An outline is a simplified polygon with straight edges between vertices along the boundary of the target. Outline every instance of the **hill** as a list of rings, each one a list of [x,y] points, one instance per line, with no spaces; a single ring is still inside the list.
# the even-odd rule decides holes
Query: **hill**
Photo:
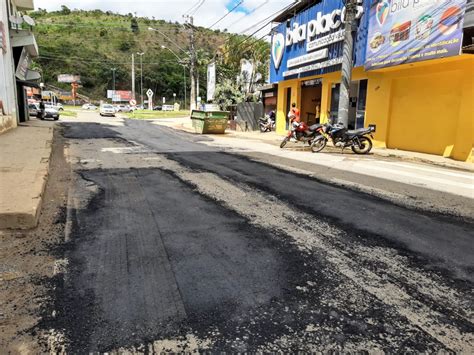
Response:
[[[181,24],[154,19],[134,17],[132,14],[124,15],[98,10],[89,11],[79,10],[71,10],[64,6],[61,11],[49,12],[41,9],[30,14],[37,23],[34,30],[40,51],[40,56],[35,63],[42,72],[44,82],[70,90],[69,84],[57,84],[58,74],[80,74],[83,86],[79,92],[97,99],[105,97],[107,89],[113,89],[113,68],[115,68],[115,86],[117,90],[131,90],[131,53],[143,52],[143,73],[144,91],[150,88],[160,97],[164,96],[170,99],[175,92],[178,98],[183,98],[183,68],[174,54],[162,46],[167,46],[183,59],[187,57],[186,51],[189,47],[189,32]],[[218,81],[227,78],[235,78],[239,71],[240,59],[255,57],[255,47],[264,59],[269,45],[262,41],[252,40],[244,41],[245,36],[234,35],[224,32],[197,27],[195,31],[196,45],[200,66],[201,95],[205,96],[206,70],[206,63],[219,52],[224,53],[218,66]],[[136,72],[136,88],[138,97],[140,88],[140,57],[135,54]],[[149,31],[149,26],[161,32]],[[264,64],[260,69],[264,75],[265,71]],[[189,70],[186,68],[186,76],[189,77]],[[243,47],[242,41],[250,46]]]

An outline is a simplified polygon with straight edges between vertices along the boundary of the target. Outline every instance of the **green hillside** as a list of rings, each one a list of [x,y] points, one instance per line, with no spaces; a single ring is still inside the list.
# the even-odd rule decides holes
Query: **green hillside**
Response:
[[[160,48],[163,45],[168,46],[180,57],[185,59],[187,55],[176,46],[173,42],[186,51],[189,47],[189,33],[181,24],[146,18],[135,18],[132,14],[122,15],[96,10],[92,11],[70,10],[63,6],[62,11],[48,12],[41,9],[30,14],[36,20],[37,24],[34,30],[40,51],[40,56],[35,63],[43,73],[43,80],[48,84],[70,89],[70,85],[57,83],[57,74],[81,74],[83,88],[78,91],[95,99],[105,98],[106,90],[113,88],[113,79],[112,68],[116,68],[115,84],[117,90],[131,90],[131,53],[143,52],[143,71],[144,91],[150,87],[159,97],[165,96],[170,99],[175,92],[179,98],[183,98],[183,67],[169,50]],[[209,59],[214,57],[220,51],[221,59],[218,63],[218,82],[226,77],[235,78],[239,71],[240,58],[254,58],[257,51],[263,59],[267,56],[268,44],[253,39],[242,42],[246,37],[198,27],[195,32],[200,67],[201,95],[205,96],[206,65]],[[136,89],[139,96],[140,84],[140,57],[136,55]],[[165,35],[148,30],[149,27],[156,28]],[[189,86],[189,70],[186,69],[187,82]],[[266,69],[263,64],[260,69],[264,74]]]

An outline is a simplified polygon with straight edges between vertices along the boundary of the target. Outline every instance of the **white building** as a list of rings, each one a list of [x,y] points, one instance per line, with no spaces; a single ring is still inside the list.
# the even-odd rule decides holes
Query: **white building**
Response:
[[[29,119],[28,112],[28,105],[26,92],[27,88],[39,88],[40,73],[28,69],[31,63],[31,58],[38,56],[38,47],[34,36],[31,30],[34,24],[33,20],[26,15],[27,11],[34,10],[34,5],[33,0],[0,0],[0,120],[0,132],[16,127],[19,122],[23,122]]]

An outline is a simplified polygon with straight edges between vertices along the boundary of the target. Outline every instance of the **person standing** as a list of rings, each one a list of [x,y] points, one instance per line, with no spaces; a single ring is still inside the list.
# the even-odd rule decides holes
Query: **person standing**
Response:
[[[293,137],[296,139],[296,129],[299,125],[301,121],[300,116],[300,110],[296,107],[296,103],[292,103],[291,109],[290,110],[288,114],[288,117],[290,121],[291,129]]]
[[[45,116],[45,105],[43,100],[41,99],[40,103],[39,104],[39,111],[38,115],[41,120],[44,120]]]

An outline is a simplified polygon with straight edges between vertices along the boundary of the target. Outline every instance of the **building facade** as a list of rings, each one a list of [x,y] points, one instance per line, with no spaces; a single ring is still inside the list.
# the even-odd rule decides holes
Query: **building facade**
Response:
[[[0,0],[0,117],[0,133],[17,126],[19,122],[23,122],[29,119],[28,112],[27,91],[33,88],[39,88],[40,74],[30,68],[32,58],[38,56],[38,48],[32,29],[34,25],[34,21],[26,15],[27,11],[34,10],[34,4],[32,0]]]
[[[375,146],[441,155],[464,161],[472,161],[474,128],[473,86],[474,68],[472,49],[472,24],[466,21],[472,13],[472,0],[451,0],[441,1],[419,0],[367,0],[359,3],[358,16],[358,27],[354,34],[355,41],[353,57],[354,65],[350,90],[349,128],[358,128],[371,124],[376,125]],[[343,19],[345,11],[343,2],[339,0],[302,1],[275,19],[279,24],[273,29],[271,61],[271,83],[278,83],[277,118],[277,132],[284,132],[288,126],[287,113],[292,102],[299,106],[302,119],[310,123],[337,121],[343,40]]]

